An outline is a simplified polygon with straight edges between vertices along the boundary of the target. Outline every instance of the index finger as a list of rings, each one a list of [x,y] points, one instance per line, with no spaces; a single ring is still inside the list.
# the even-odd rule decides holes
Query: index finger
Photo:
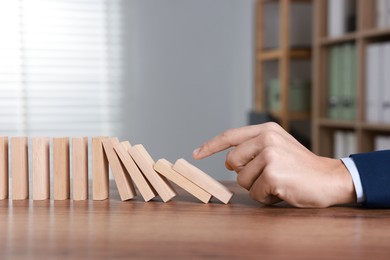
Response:
[[[212,155],[216,153],[227,149],[233,146],[236,146],[260,134],[264,131],[265,123],[260,125],[254,125],[242,127],[240,128],[230,129],[217,136],[203,144],[200,148],[196,149],[193,153],[193,157],[198,160]]]

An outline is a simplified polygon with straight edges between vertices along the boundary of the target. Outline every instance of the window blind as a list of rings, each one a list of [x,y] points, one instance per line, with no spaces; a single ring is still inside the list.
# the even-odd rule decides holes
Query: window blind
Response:
[[[121,29],[120,0],[7,0],[0,3],[0,135],[59,136],[79,136],[114,135],[120,123],[121,89]]]

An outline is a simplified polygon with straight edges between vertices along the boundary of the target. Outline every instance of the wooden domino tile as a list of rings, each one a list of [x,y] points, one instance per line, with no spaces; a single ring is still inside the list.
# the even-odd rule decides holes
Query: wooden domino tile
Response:
[[[126,170],[120,161],[113,147],[119,143],[118,138],[110,138],[102,141],[105,153],[106,153],[112,173],[113,173],[115,182],[116,184],[122,201],[131,199],[136,196],[136,192],[129,174],[128,174]]]
[[[177,195],[169,181],[173,182],[203,202],[208,203],[213,195],[227,205],[233,194],[226,187],[183,159],[178,159],[174,165],[165,159],[161,159],[156,163],[147,151],[142,145],[131,146],[128,141],[119,143],[118,138],[98,137],[92,137],[92,158],[93,200],[104,200],[109,198],[109,169],[110,167],[122,202],[136,197],[136,192],[133,181],[146,202],[159,195],[165,203]],[[72,138],[72,154],[70,154],[69,136],[59,138],[53,138],[53,200],[66,200],[70,198],[70,155],[72,155],[72,191],[74,200],[87,200],[89,196],[88,163],[88,137],[82,137]],[[50,199],[50,139],[46,137],[33,137],[32,142],[32,196],[34,200],[43,200]],[[29,166],[28,137],[11,137],[12,200],[23,200],[29,198]],[[9,195],[8,184],[9,180],[8,165],[8,137],[0,137],[0,200],[7,199]]]
[[[107,158],[104,152],[103,147],[102,140],[108,139],[108,137],[93,137],[92,140],[92,194],[93,200],[104,200],[109,198],[109,167]]]
[[[178,159],[172,168],[178,172],[191,181],[224,203],[227,204],[232,197],[233,193],[220,183],[199,169],[183,159]]]
[[[88,198],[88,137],[73,137],[72,140],[72,186],[73,200],[87,200]]]
[[[127,170],[135,184],[145,201],[148,201],[152,199],[157,195],[156,193],[142,174],[133,160],[128,152],[128,151],[131,147],[131,145],[127,140],[126,142],[122,142],[114,146],[114,148],[120,159]]]
[[[70,198],[70,168],[69,141],[69,137],[63,137],[61,138],[53,138],[53,192],[54,200],[66,200]]]
[[[154,166],[154,169],[159,173],[188,192],[197,198],[201,201],[205,203],[209,202],[211,198],[211,195],[207,192],[186,178],[171,168],[174,165],[165,159],[159,159]]]
[[[165,177],[161,176],[155,171],[153,167],[155,163],[153,159],[142,145],[136,145],[127,150],[145,176],[164,202],[171,200],[171,199],[177,195],[173,188],[165,178]]]
[[[8,167],[8,137],[6,137],[2,136],[1,138],[0,136],[0,200],[7,199],[8,199],[8,187],[9,183],[8,178],[9,180]]]
[[[28,158],[28,137],[11,137],[11,154],[12,176],[12,200],[24,200],[29,198],[29,181]]]
[[[45,200],[50,199],[50,143],[49,138],[43,137],[34,137],[32,140],[32,175],[33,197],[34,200]]]

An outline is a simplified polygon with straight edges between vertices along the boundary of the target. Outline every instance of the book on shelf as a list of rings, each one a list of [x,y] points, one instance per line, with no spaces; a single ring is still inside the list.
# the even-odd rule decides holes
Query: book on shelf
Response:
[[[390,27],[390,0],[376,0],[376,22],[377,28],[383,28]]]
[[[291,80],[289,88],[289,112],[309,112],[311,105],[311,93],[310,82],[306,80],[295,79]],[[280,111],[281,105],[280,83],[279,79],[270,79],[267,84],[268,88],[268,92],[267,99],[268,106],[271,111]]]
[[[328,108],[328,117],[332,119],[343,120],[354,120],[356,117],[356,64],[356,49],[355,45],[351,43],[332,46],[329,51],[329,79]]]
[[[352,154],[357,153],[356,137],[355,133],[351,131],[346,131],[338,130],[334,132],[334,146],[333,144],[334,150],[334,158],[340,158],[347,157]]]
[[[356,46],[352,44],[345,45],[346,51],[346,57],[345,59],[347,62],[345,66],[347,73],[345,74],[346,80],[346,90],[344,98],[345,103],[344,104],[344,118],[348,120],[354,120],[356,117],[357,82],[357,59]]]
[[[328,0],[328,19],[327,17],[328,25],[328,37],[337,37],[342,35],[348,32],[355,31],[356,29],[356,0]]]
[[[338,61],[340,54],[340,49],[337,45],[337,47],[332,47],[329,51],[330,55],[329,60],[329,73],[330,71],[328,82],[329,80],[329,84],[328,107],[328,117],[333,119],[337,119],[339,114],[340,101],[338,92],[341,86],[337,85],[339,84],[339,77],[340,79],[339,73],[341,73],[340,66],[339,68],[340,64]]]
[[[374,140],[374,150],[376,151],[385,150],[389,150],[390,148],[390,136],[386,136],[378,135],[380,136],[376,136]]]
[[[366,96],[366,105],[365,118],[367,122],[374,123],[390,123],[390,74],[389,76],[390,68],[390,42],[383,43],[375,43],[367,45],[366,54]]]

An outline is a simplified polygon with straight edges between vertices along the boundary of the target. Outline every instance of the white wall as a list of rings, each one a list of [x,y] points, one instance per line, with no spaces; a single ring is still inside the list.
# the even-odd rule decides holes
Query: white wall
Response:
[[[126,89],[124,112],[125,127],[120,135],[121,139],[128,139],[134,144],[142,142],[155,159],[164,157],[172,161],[182,157],[191,161],[192,150],[208,139],[228,128],[241,126],[247,124],[247,113],[251,107],[251,100],[253,77],[253,4],[254,0],[123,0],[125,39],[124,45],[125,59],[125,75],[124,82]],[[235,179],[235,174],[227,172],[224,167],[224,154],[221,154],[194,164],[218,179]]]

